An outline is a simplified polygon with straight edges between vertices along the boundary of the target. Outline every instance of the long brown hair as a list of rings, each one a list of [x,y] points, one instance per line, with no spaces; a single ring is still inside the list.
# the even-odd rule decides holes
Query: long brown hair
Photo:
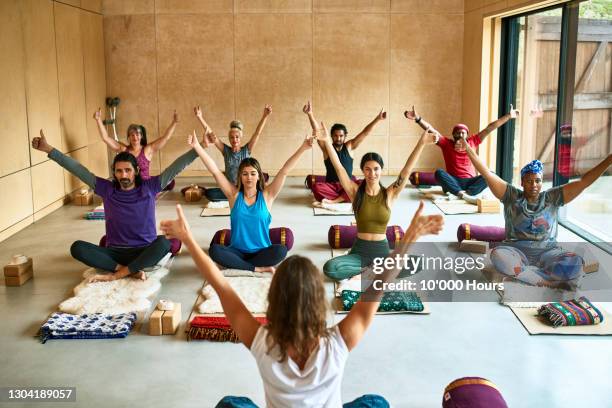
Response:
[[[329,337],[329,332],[326,321],[328,308],[322,274],[310,259],[298,255],[294,255],[285,259],[277,268],[272,280],[268,295],[267,324],[268,332],[267,336],[268,352],[276,345],[280,348],[280,362],[286,361],[288,349],[291,348],[296,351],[298,360],[306,360],[321,337]]]
[[[237,187],[239,191],[244,193],[241,178],[241,174],[244,168],[249,166],[255,168],[258,173],[258,179],[256,187],[258,191],[263,191],[265,186],[265,181],[264,177],[263,172],[259,163],[255,158],[249,157],[242,160],[239,166],[237,174]]]

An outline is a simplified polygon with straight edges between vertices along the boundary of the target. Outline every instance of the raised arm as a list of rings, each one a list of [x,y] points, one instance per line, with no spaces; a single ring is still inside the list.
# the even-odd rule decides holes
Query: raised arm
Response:
[[[267,121],[268,116],[272,113],[272,109],[271,105],[266,105],[262,116],[258,124],[254,133],[248,143],[249,152],[252,152],[264,128]]]
[[[294,168],[302,154],[306,151],[312,148],[314,141],[314,137],[308,136],[303,142],[294,154],[288,159],[274,178],[274,179],[265,189],[264,196],[269,209],[273,202],[280,192],[285,182],[288,173]]]
[[[151,154],[156,152],[163,148],[168,141],[172,136],[174,132],[179,121],[177,111],[176,113],[176,109],[173,114],[173,119],[171,123],[162,136],[155,140],[147,144],[147,148],[150,149]]]
[[[86,184],[93,189],[95,189],[96,183],[96,176],[85,167],[75,160],[61,153],[47,142],[43,131],[41,128],[39,137],[35,137],[32,141],[32,147],[37,150],[47,153],[49,158],[51,159],[67,170]]]
[[[166,187],[175,177],[189,165],[199,156],[193,148],[188,151],[180,156],[171,163],[160,175],[160,183],[162,189]]]
[[[495,197],[501,200],[505,193],[507,188],[507,183],[488,168],[482,161],[478,155],[464,139],[460,139],[457,143],[457,148],[465,148],[468,156],[476,169],[484,178],[491,191]]]
[[[217,149],[222,153],[224,149],[224,145],[216,136],[213,132],[212,129],[204,119],[201,107],[199,105],[194,108],[194,112],[196,117],[202,126],[204,130],[204,134],[207,135],[209,143],[214,144]]]
[[[578,180],[565,184],[562,188],[564,204],[567,204],[575,198],[599,178],[612,164],[612,154],[609,154],[604,160],[594,167],[589,170]]]
[[[127,146],[124,144],[117,141],[113,138],[109,137],[105,126],[101,118],[101,107],[94,113],[93,117],[96,122],[98,132],[103,142],[109,146],[109,148],[115,152],[122,152],[127,150]]]
[[[338,176],[340,183],[352,202],[358,187],[356,183],[353,182],[342,165],[333,146],[326,127],[322,122],[321,126],[316,129],[316,137],[318,141],[322,141],[324,143],[327,154]]]
[[[195,130],[188,138],[188,143],[194,150],[200,158],[206,167],[211,173],[224,194],[230,202],[231,207],[238,191],[236,186],[230,182],[219,168],[215,162],[208,154],[203,146],[198,142]],[[205,134],[204,139],[205,146],[208,146],[206,141],[207,137]]]
[[[426,144],[434,143],[436,135],[429,129],[422,133],[413,150],[409,156],[396,181],[387,188],[387,191],[392,201],[396,199],[405,186],[407,182],[410,173],[414,167],[422,151]]]
[[[245,306],[240,298],[219,270],[215,263],[204,252],[197,243],[192,234],[180,204],[177,204],[176,208],[178,219],[161,221],[160,228],[167,238],[179,238],[188,249],[195,263],[197,268],[203,277],[213,288],[218,295],[225,314],[234,330],[244,345],[250,349],[253,340],[260,326],[259,322],[255,319]]]
[[[417,124],[424,130],[430,129],[434,134],[440,135],[440,132],[436,130],[433,126],[422,118],[416,111],[413,105],[410,111],[406,110],[404,113],[404,115],[407,119],[412,120]]]
[[[347,146],[350,150],[355,150],[371,132],[377,123],[381,121],[386,119],[386,113],[382,108],[374,119],[356,136],[352,139],[346,142]]]
[[[503,125],[510,120],[515,118],[519,116],[519,111],[515,109],[510,104],[510,110],[507,114],[492,122],[484,129],[479,132],[478,135],[482,142],[490,133],[491,133],[495,130]]]
[[[313,133],[314,135],[317,131],[319,126],[314,116],[312,106],[309,100],[306,105],[303,106],[303,111],[308,117]],[[324,159],[327,159],[327,153],[324,141],[317,138],[317,143],[319,147],[322,151]]]
[[[442,229],[444,222],[442,215],[432,215],[426,216],[422,215],[424,204],[422,200],[401,242],[382,264],[385,270],[379,275],[372,273],[372,267],[368,267],[361,279],[366,279],[371,284],[345,318],[338,325],[342,336],[349,350],[353,349],[359,342],[370,325],[378,308],[384,292],[382,287],[382,283],[393,281],[401,270],[395,262],[396,256],[403,258],[408,251],[412,243],[417,241],[421,236],[432,234],[438,234]],[[393,260],[391,267],[387,267],[387,259]]]

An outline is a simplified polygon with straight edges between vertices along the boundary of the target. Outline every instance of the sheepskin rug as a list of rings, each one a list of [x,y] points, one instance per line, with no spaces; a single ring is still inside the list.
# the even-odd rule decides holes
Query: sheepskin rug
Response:
[[[267,274],[270,276],[257,278],[251,277],[226,277],[232,287],[237,293],[249,311],[253,313],[265,313],[267,309],[267,297],[271,281],[271,274]],[[198,312],[203,314],[210,313],[223,313],[223,311],[220,300],[217,294],[208,283],[202,288],[201,293],[206,299],[198,305]]]
[[[96,274],[96,268],[89,268],[83,274],[84,279],[74,290],[75,296],[63,301],[59,306],[60,311],[73,314],[103,313],[113,315],[124,313],[136,312],[140,319],[152,307],[150,298],[160,290],[161,286],[160,280],[170,272],[165,266],[158,266],[154,270],[146,271],[147,277],[146,281],[130,278],[125,278],[108,282],[89,283],[88,278]]]

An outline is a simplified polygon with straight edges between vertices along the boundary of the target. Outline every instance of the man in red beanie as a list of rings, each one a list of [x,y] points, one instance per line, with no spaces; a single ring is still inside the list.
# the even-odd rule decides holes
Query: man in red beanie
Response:
[[[457,141],[464,139],[474,149],[492,132],[510,120],[516,118],[520,112],[511,105],[509,113],[501,117],[476,134],[470,136],[468,127],[461,123],[454,126],[452,132],[452,138],[442,136],[431,125],[418,115],[413,106],[411,111],[405,111],[406,118],[413,120],[424,129],[430,128],[434,134],[429,142],[437,144],[442,150],[447,170],[437,169],[435,173],[436,179],[446,193],[450,193],[470,203],[476,204],[477,196],[488,186],[481,175],[477,175],[474,167],[469,159],[465,150],[457,145]]]

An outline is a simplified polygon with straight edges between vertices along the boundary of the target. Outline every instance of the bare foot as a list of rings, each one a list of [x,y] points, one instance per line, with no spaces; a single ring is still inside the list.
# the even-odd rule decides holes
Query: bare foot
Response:
[[[114,280],[113,274],[108,273],[110,274],[97,274],[90,277],[88,281],[89,283],[104,282],[108,282]]]
[[[130,277],[134,279],[138,279],[144,281],[147,279],[146,273],[144,271],[140,271],[136,273],[130,275]]]
[[[255,272],[267,273],[271,273],[273,274],[275,272],[276,268],[272,266],[267,266],[269,267],[255,267],[254,273]]]
[[[329,204],[333,204],[340,203],[344,202],[344,200],[341,196],[334,199],[332,200],[324,198],[322,201],[322,203]]]
[[[322,207],[322,203],[318,201],[313,201],[312,204],[313,207],[317,207],[321,208]]]

